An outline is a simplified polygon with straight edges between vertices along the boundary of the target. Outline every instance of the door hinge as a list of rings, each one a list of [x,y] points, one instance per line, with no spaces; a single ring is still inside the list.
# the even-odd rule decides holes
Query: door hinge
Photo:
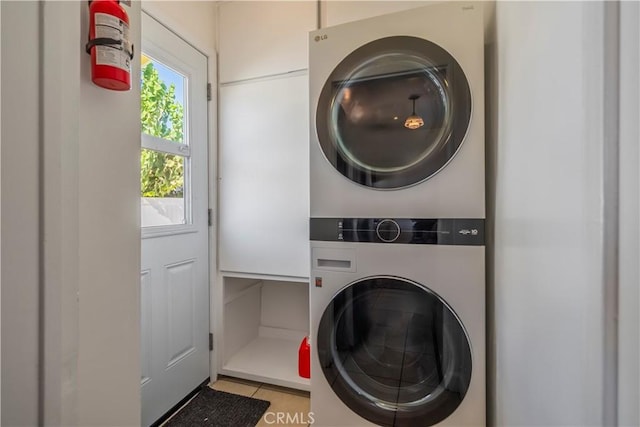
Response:
[[[208,226],[211,227],[212,225],[212,210],[210,207],[208,210]]]
[[[207,83],[207,87],[206,91],[207,95],[207,101],[211,101],[212,99],[212,88],[211,83]]]
[[[209,333],[209,351],[213,351],[213,334],[211,333]]]

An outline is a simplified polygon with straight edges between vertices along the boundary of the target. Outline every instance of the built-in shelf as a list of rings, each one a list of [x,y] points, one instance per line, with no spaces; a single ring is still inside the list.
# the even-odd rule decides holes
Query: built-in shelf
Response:
[[[299,339],[288,339],[259,336],[250,342],[227,361],[222,370],[223,374],[260,382],[266,382],[271,384],[309,391],[310,383],[309,379],[303,378],[298,375],[298,350],[301,340],[307,335],[306,331],[295,331],[294,333]]]
[[[230,271],[226,271],[220,270],[220,274],[226,278],[238,278],[247,279],[264,280],[277,281],[292,282],[299,283],[305,285],[309,282],[309,276],[286,276],[282,275],[262,274],[239,272]]]
[[[298,375],[298,351],[303,338],[309,334],[308,282],[261,279],[254,277],[234,277],[222,276],[224,290],[223,327],[223,338],[219,352],[221,362],[220,373],[230,376],[308,391],[311,383]]]

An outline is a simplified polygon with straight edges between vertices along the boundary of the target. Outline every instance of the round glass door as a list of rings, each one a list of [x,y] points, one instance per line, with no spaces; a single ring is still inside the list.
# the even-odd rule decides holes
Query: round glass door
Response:
[[[459,64],[450,54],[438,45],[420,38],[405,36],[396,36],[377,40],[360,47],[345,58],[330,75],[320,94],[316,116],[316,129],[321,148],[329,161],[342,175],[359,184],[378,189],[394,189],[413,185],[432,177],[451,160],[464,140],[470,121],[472,104],[469,84]]]
[[[351,284],[338,293],[326,309],[320,321],[316,345],[323,374],[338,397],[351,409],[365,419],[382,426],[410,427],[434,425],[452,414],[463,400],[470,384],[472,363],[471,349],[464,327],[452,309],[438,296],[426,287],[404,279],[392,277],[371,277]]]

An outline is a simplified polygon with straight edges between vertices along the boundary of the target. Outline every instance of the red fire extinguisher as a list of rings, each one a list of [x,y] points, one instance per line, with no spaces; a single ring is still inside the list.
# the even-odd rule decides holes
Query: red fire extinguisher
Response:
[[[129,20],[127,13],[121,5],[119,0],[94,0],[89,2],[90,21],[89,34],[89,40],[86,46],[86,50],[91,56],[91,79],[97,85],[111,90],[124,91],[131,89],[131,64],[134,54],[134,48],[130,41]]]

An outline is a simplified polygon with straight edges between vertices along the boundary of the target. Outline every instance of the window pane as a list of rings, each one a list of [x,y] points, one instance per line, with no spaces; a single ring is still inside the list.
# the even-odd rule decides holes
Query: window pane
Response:
[[[142,215],[141,222],[143,227],[182,224],[186,224],[185,205],[185,188],[184,184],[185,168],[185,158],[181,156],[163,153],[151,150],[142,149],[141,156],[141,211]]]
[[[175,142],[186,143],[184,132],[185,128],[185,95],[186,77],[156,60],[141,54],[141,114],[142,132],[154,136]]]

